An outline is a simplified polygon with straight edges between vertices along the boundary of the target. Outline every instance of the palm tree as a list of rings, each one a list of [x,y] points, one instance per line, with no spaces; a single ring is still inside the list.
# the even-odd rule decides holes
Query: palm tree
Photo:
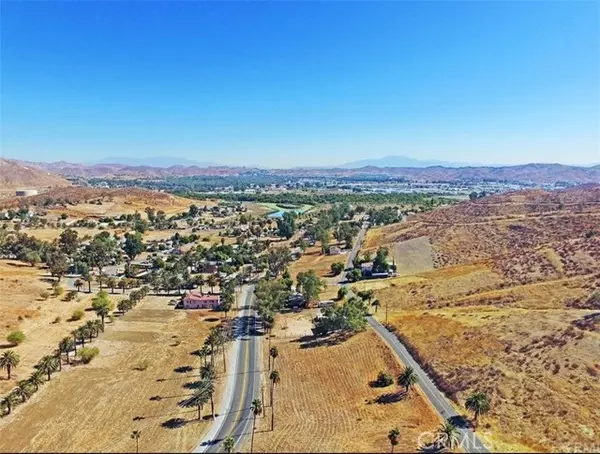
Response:
[[[254,399],[252,402],[251,408],[253,413],[253,424],[251,440],[251,447],[250,451],[252,454],[253,450],[253,444],[255,429],[256,417],[260,415],[261,414],[263,410],[262,405],[262,401],[259,399]]]
[[[33,393],[29,383],[27,380],[22,380],[17,383],[17,387],[13,389],[12,394],[16,397],[22,399],[22,402],[25,402]]]
[[[470,411],[474,413],[474,424],[477,428],[478,420],[479,416],[487,413],[490,409],[490,404],[487,395],[483,392],[473,392],[467,399],[465,403],[465,408]]]
[[[412,367],[407,367],[399,376],[397,381],[398,385],[405,387],[407,394],[410,390],[410,388],[418,382],[418,376]]]
[[[452,449],[458,445],[459,439],[459,432],[456,426],[450,421],[447,421],[440,425],[437,431],[437,442],[442,446],[448,449]]]
[[[130,436],[130,437],[136,441],[136,453],[139,453],[139,440],[141,433],[141,431],[137,430],[133,430]]]
[[[96,311],[95,311],[98,317],[101,317],[102,323],[102,328],[104,331],[105,317],[109,315],[110,312],[108,307],[104,306],[97,308]]]
[[[118,281],[117,286],[121,289],[123,294],[124,294],[126,289],[128,285],[127,279],[125,278],[123,278]]]
[[[82,287],[84,286],[84,282],[80,279],[76,279],[74,282],[74,286],[75,286],[78,292],[80,292]]]
[[[223,444],[223,446],[224,448],[227,453],[232,453],[235,446],[235,441],[233,437],[231,436],[227,436],[224,441]]]
[[[215,388],[213,378],[207,378],[202,380],[201,385],[203,391],[206,396],[210,399],[211,409],[211,413],[213,420],[215,419],[214,396]]]
[[[12,350],[5,351],[0,357],[0,369],[6,369],[9,381],[11,377],[11,371],[18,366],[20,360],[19,355]]]
[[[69,333],[73,336],[74,344],[74,352],[76,355],[77,351],[77,341],[81,339],[80,331],[79,328],[74,330]]]
[[[13,407],[17,404],[17,400],[16,396],[12,393],[9,393],[9,394],[0,399],[0,406],[7,408],[7,414],[11,413]]]
[[[274,429],[274,395],[275,385],[280,383],[281,378],[279,373],[277,370],[273,370],[270,374],[269,379],[270,377],[271,385],[270,395],[271,407],[271,431],[275,430]]]
[[[272,364],[273,370],[275,367],[275,361],[278,356],[278,350],[276,346],[274,346],[269,349],[269,359],[272,358]],[[271,361],[269,361],[269,370],[271,370]]]
[[[88,287],[88,293],[92,293],[91,292],[92,276],[88,273],[84,275],[83,274],[83,278],[86,283],[87,281]]]
[[[89,320],[85,323],[85,327],[89,330],[90,341],[91,341],[93,336],[97,337],[99,332],[98,326],[95,322],[95,320]]]
[[[100,332],[104,332],[105,327],[101,320],[94,320],[93,323],[95,325],[96,337],[98,337],[99,333]]]
[[[51,373],[55,372],[57,368],[57,364],[56,357],[48,355],[42,358],[35,367],[39,370],[47,375],[48,382],[51,378]]]
[[[65,354],[66,356],[67,364],[70,364],[69,352],[74,349],[74,340],[70,337],[64,337],[60,342],[58,348],[60,352]]]
[[[218,280],[216,276],[213,274],[212,274],[207,278],[206,283],[210,288],[212,294],[213,292],[214,294],[214,285],[215,287],[218,283]]]
[[[204,293],[202,291],[202,288],[206,283],[203,277],[203,276],[200,275],[196,277],[195,282],[198,287],[199,287],[200,293],[200,294]]]
[[[198,413],[198,420],[202,420],[202,409],[204,405],[205,405],[209,398],[205,391],[200,387],[196,389],[191,397],[181,402],[180,405],[184,407],[197,407]]]
[[[42,371],[36,370],[30,376],[28,380],[29,384],[34,387],[36,392],[38,390],[40,386],[44,384],[43,375]]]
[[[391,453],[395,452],[394,451],[394,447],[399,443],[400,432],[398,428],[397,427],[392,429],[391,429],[388,434],[388,439],[390,443],[391,447]]]
[[[378,309],[381,305],[381,304],[378,299],[374,300],[372,304],[371,305],[375,307],[375,311],[377,314]]]

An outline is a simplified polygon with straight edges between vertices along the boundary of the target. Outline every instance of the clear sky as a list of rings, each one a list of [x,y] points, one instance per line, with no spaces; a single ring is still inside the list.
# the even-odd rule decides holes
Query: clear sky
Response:
[[[418,158],[490,163],[558,162],[574,164],[600,163],[600,3],[568,1],[462,2],[185,2],[123,1],[83,2],[2,2],[1,24],[2,156],[25,159],[87,161],[113,156],[175,156],[227,164],[271,166],[326,165],[396,154]]]

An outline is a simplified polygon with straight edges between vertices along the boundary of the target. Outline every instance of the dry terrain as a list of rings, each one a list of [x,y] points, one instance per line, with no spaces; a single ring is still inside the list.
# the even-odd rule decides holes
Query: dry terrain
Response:
[[[418,392],[413,390],[409,396],[401,398],[395,385],[385,388],[373,388],[369,384],[381,369],[397,375],[403,369],[398,360],[374,332],[370,331],[360,333],[336,345],[326,346],[313,346],[305,342],[310,334],[311,318],[316,312],[283,315],[278,318],[272,342],[279,350],[276,366],[281,375],[281,381],[275,392],[275,431],[270,431],[271,408],[267,406],[266,417],[260,419],[255,438],[254,451],[261,452],[386,452],[389,448],[387,433],[391,428],[397,426],[401,434],[398,452],[417,450],[417,438],[421,432],[435,430],[440,423],[439,418]],[[394,402],[378,403],[377,399],[386,397]],[[267,351],[264,355],[267,370]],[[249,439],[245,445],[249,450]]]
[[[313,269],[320,278],[331,277],[331,265],[336,262],[346,263],[347,253],[336,255],[321,254],[321,247],[317,245],[306,249],[304,253],[298,260],[291,263],[289,267],[289,273],[294,280],[299,272],[305,272]]]
[[[63,187],[70,186],[69,182],[63,178],[34,165],[26,164],[15,160],[0,158],[0,189],[12,189],[12,197],[15,195],[14,189],[43,189],[53,187]]]
[[[201,346],[203,338],[215,319],[214,315],[205,311],[189,312],[177,311],[167,304],[169,298],[149,296],[130,312],[107,326],[106,332],[93,342],[100,350],[100,356],[89,365],[66,368],[43,387],[28,403],[18,407],[14,414],[0,421],[0,452],[28,451],[133,452],[136,446],[130,438],[131,430],[141,430],[140,450],[147,452],[176,452],[191,451],[209,426],[209,421],[196,421],[197,410],[178,407],[178,403],[191,393],[184,385],[197,379],[199,360],[189,353]],[[144,361],[148,361],[146,370],[138,370]],[[208,415],[210,410],[205,407],[204,414]]]
[[[363,287],[375,289],[376,298],[389,309],[389,321],[443,390],[462,407],[469,392],[486,390],[493,407],[482,423],[491,431],[498,450],[589,450],[600,445],[600,412],[596,403],[600,398],[600,265],[600,187],[589,187],[556,192],[526,191],[490,197],[417,216],[405,223],[383,227],[366,238],[365,247],[390,246],[429,237],[434,253],[434,269],[396,278],[356,284]],[[397,263],[403,267],[402,256],[397,257]]]

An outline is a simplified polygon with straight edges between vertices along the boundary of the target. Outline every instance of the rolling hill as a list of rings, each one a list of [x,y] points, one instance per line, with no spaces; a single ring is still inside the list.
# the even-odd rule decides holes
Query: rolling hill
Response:
[[[26,188],[37,189],[42,189],[56,187],[63,187],[70,186],[69,182],[63,178],[35,165],[27,164],[14,160],[0,158],[0,189],[22,189]]]

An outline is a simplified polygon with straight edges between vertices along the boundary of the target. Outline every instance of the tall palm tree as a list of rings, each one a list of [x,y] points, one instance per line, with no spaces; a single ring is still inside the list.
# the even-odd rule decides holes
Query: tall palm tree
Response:
[[[136,453],[139,453],[139,440],[141,433],[141,431],[137,430],[133,430],[130,436],[130,437],[136,441]]]
[[[75,286],[78,292],[80,292],[82,287],[84,286],[84,282],[80,279],[76,279],[74,282],[74,286]]]
[[[184,407],[197,407],[198,413],[198,420],[202,420],[202,409],[209,399],[209,397],[203,389],[200,387],[196,389],[191,397],[181,402],[180,405]]]
[[[378,309],[381,305],[381,303],[377,299],[373,301],[374,302],[370,304],[375,307],[375,311],[377,314]]]
[[[16,396],[17,398],[21,398],[23,403],[34,393],[28,381],[26,380],[22,380],[17,383],[17,387],[13,389],[12,394]]]
[[[254,399],[252,402],[251,408],[253,413],[253,425],[251,439],[251,446],[250,453],[254,452],[253,451],[253,442],[254,438],[255,430],[256,417],[260,415],[261,414],[263,410],[262,405],[262,401],[259,399]]]
[[[199,289],[201,295],[203,293],[202,290],[203,287],[206,283],[204,278],[202,278],[204,277],[200,275],[195,278],[195,282]]]
[[[57,364],[56,357],[48,355],[42,358],[35,367],[39,370],[47,375],[48,382],[51,378],[51,374],[57,370]]]
[[[86,329],[87,327],[89,338],[90,336],[90,343],[94,336],[97,337],[98,335],[99,330],[98,329],[98,325],[94,322],[96,321],[88,320],[85,324]]]
[[[107,281],[107,287],[110,288],[111,292],[111,294],[114,294],[114,291],[118,284],[118,283],[115,277],[108,277],[106,283]]]
[[[448,449],[452,449],[458,445],[459,441],[459,432],[457,427],[450,421],[447,421],[440,425],[437,431],[437,442],[443,447]]]
[[[7,414],[11,413],[12,409],[17,403],[17,398],[13,393],[9,393],[9,394],[1,398],[0,399],[0,406],[7,408]]]
[[[269,349],[269,358],[272,358],[272,367],[274,370],[275,366],[275,361],[279,354],[278,352],[278,348],[275,346],[274,346]],[[269,370],[271,370],[271,361],[269,361]]]
[[[210,288],[212,294],[213,292],[214,294],[214,287],[218,284],[218,280],[216,276],[213,274],[212,274],[207,278],[206,283]]]
[[[487,396],[484,392],[473,392],[467,399],[465,403],[466,409],[474,413],[474,423],[475,427],[477,427],[479,415],[480,416],[487,413],[490,409],[490,403]]]
[[[394,451],[394,447],[399,444],[400,430],[396,427],[389,431],[388,436],[387,436],[391,446],[391,453],[395,452]]]
[[[65,354],[66,358],[67,364],[70,364],[70,360],[69,353],[74,347],[74,340],[70,337],[64,337],[60,342],[58,348],[60,352]]]
[[[233,437],[231,436],[227,436],[224,441],[223,444],[223,446],[224,448],[227,453],[232,453],[235,446],[235,441]]]
[[[20,359],[18,354],[12,350],[8,350],[3,353],[0,357],[0,369],[6,369],[7,373],[8,379],[10,379],[12,370],[18,366]]]
[[[415,385],[418,381],[418,376],[412,367],[407,367],[399,376],[397,381],[398,385],[405,387],[407,393],[409,392],[411,387]]]
[[[270,398],[271,404],[271,431],[275,430],[274,429],[274,395],[275,385],[280,383],[281,378],[279,372],[276,370],[271,371],[271,372],[269,377],[271,382]]]
[[[75,329],[70,333],[73,337],[74,345],[73,343],[74,348],[74,352],[76,356],[77,350],[77,341],[81,339],[80,333],[79,329]]]
[[[215,389],[214,381],[212,377],[203,379],[201,387],[205,395],[209,398],[211,406],[211,414],[214,421],[215,417],[214,396]]]
[[[36,370],[29,376],[28,381],[32,387],[33,386],[35,391],[37,391],[38,390],[40,386],[44,384],[43,375],[42,371]]]
[[[94,320],[93,322],[95,325],[96,337],[98,337],[99,333],[100,332],[104,332],[105,327],[101,320]]]
[[[110,312],[108,307],[104,306],[97,308],[96,311],[95,311],[98,317],[101,317],[103,330],[104,329],[105,321],[105,317],[109,315]]]

